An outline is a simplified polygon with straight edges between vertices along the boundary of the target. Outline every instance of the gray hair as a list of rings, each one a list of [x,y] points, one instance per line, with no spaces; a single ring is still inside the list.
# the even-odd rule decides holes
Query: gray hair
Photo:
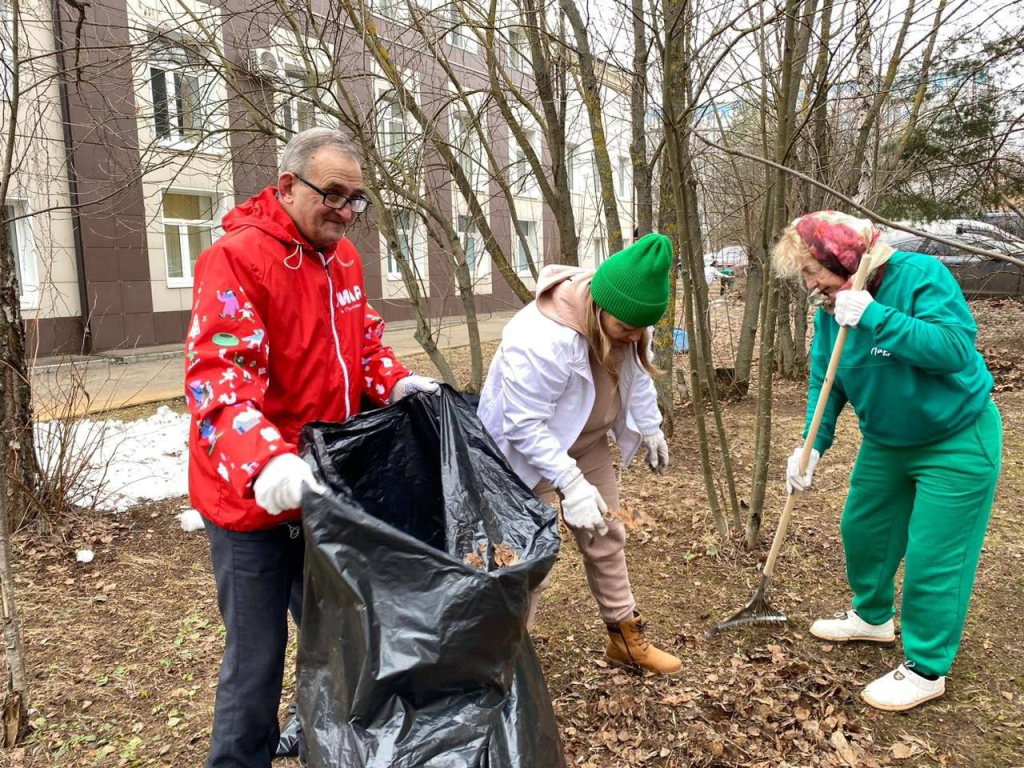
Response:
[[[294,134],[283,150],[280,162],[280,173],[306,174],[311,160],[318,151],[325,149],[337,151],[350,158],[362,166],[362,154],[359,148],[343,131],[324,127],[315,127]]]

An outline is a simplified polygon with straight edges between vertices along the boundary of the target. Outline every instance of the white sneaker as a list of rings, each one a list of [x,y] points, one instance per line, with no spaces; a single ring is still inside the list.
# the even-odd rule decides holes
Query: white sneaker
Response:
[[[852,641],[862,641],[883,644],[891,644],[895,642],[894,623],[892,619],[881,625],[875,625],[869,624],[859,617],[854,610],[835,614],[833,619],[819,619],[813,623],[810,629],[811,634],[820,639],[841,643]]]
[[[862,700],[876,709],[895,712],[909,710],[925,702],[942,696],[945,691],[945,677],[940,677],[935,680],[929,680],[916,673],[908,665],[914,662],[908,662],[901,665],[895,670],[869,684],[860,694]]]

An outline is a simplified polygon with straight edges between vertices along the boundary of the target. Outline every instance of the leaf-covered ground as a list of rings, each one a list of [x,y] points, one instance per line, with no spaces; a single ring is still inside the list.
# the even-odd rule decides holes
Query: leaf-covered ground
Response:
[[[817,488],[800,502],[773,583],[770,600],[791,617],[785,628],[734,631],[706,641],[704,630],[739,608],[751,596],[783,499],[783,460],[800,439],[804,392],[798,384],[779,383],[776,390],[772,478],[761,546],[751,553],[713,533],[688,405],[679,408],[670,472],[658,478],[638,469],[623,475],[623,511],[640,520],[629,535],[628,556],[632,583],[652,639],[682,656],[685,669],[674,678],[635,677],[603,663],[604,630],[587,588],[578,554],[569,536],[539,613],[535,636],[571,764],[582,766],[1024,766],[1024,532],[1024,395],[1020,362],[1024,341],[1024,306],[1013,301],[973,305],[982,330],[979,340],[993,364],[1005,428],[1004,468],[962,649],[944,697],[904,716],[875,713],[856,699],[862,686],[902,661],[901,650],[821,644],[806,632],[811,620],[848,606],[838,521],[859,437],[852,415],[843,417],[835,447],[819,465]],[[0,766],[202,766],[223,640],[205,536],[181,532],[176,519],[182,500],[139,507],[124,514],[71,521],[58,539],[16,538],[16,584],[32,678],[33,730],[23,747],[0,756]],[[728,405],[725,416],[744,497],[752,453],[754,404],[749,400]],[[726,349],[740,311],[736,303],[715,307],[718,349]],[[97,558],[88,566],[75,563],[75,549],[93,548]],[[285,699],[295,693],[289,671]]]

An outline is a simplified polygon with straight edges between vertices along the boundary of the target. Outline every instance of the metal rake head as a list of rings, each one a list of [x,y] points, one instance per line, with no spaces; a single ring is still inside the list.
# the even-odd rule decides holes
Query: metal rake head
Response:
[[[739,626],[750,625],[779,625],[787,623],[787,616],[772,608],[765,597],[768,578],[763,576],[752,598],[736,613],[723,622],[708,630],[705,636],[709,640],[719,633]]]

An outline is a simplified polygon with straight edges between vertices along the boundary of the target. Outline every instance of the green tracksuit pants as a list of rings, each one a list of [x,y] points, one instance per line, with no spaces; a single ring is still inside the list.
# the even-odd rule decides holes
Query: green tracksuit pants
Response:
[[[998,409],[991,401],[974,424],[939,442],[919,447],[890,448],[864,440],[850,479],[850,489],[841,523],[849,583],[854,593],[853,608],[868,624],[883,624],[894,616],[894,578],[901,560],[905,559],[901,619],[904,653],[920,673],[946,675],[958,650],[1000,471],[1002,448],[1002,425]]]

